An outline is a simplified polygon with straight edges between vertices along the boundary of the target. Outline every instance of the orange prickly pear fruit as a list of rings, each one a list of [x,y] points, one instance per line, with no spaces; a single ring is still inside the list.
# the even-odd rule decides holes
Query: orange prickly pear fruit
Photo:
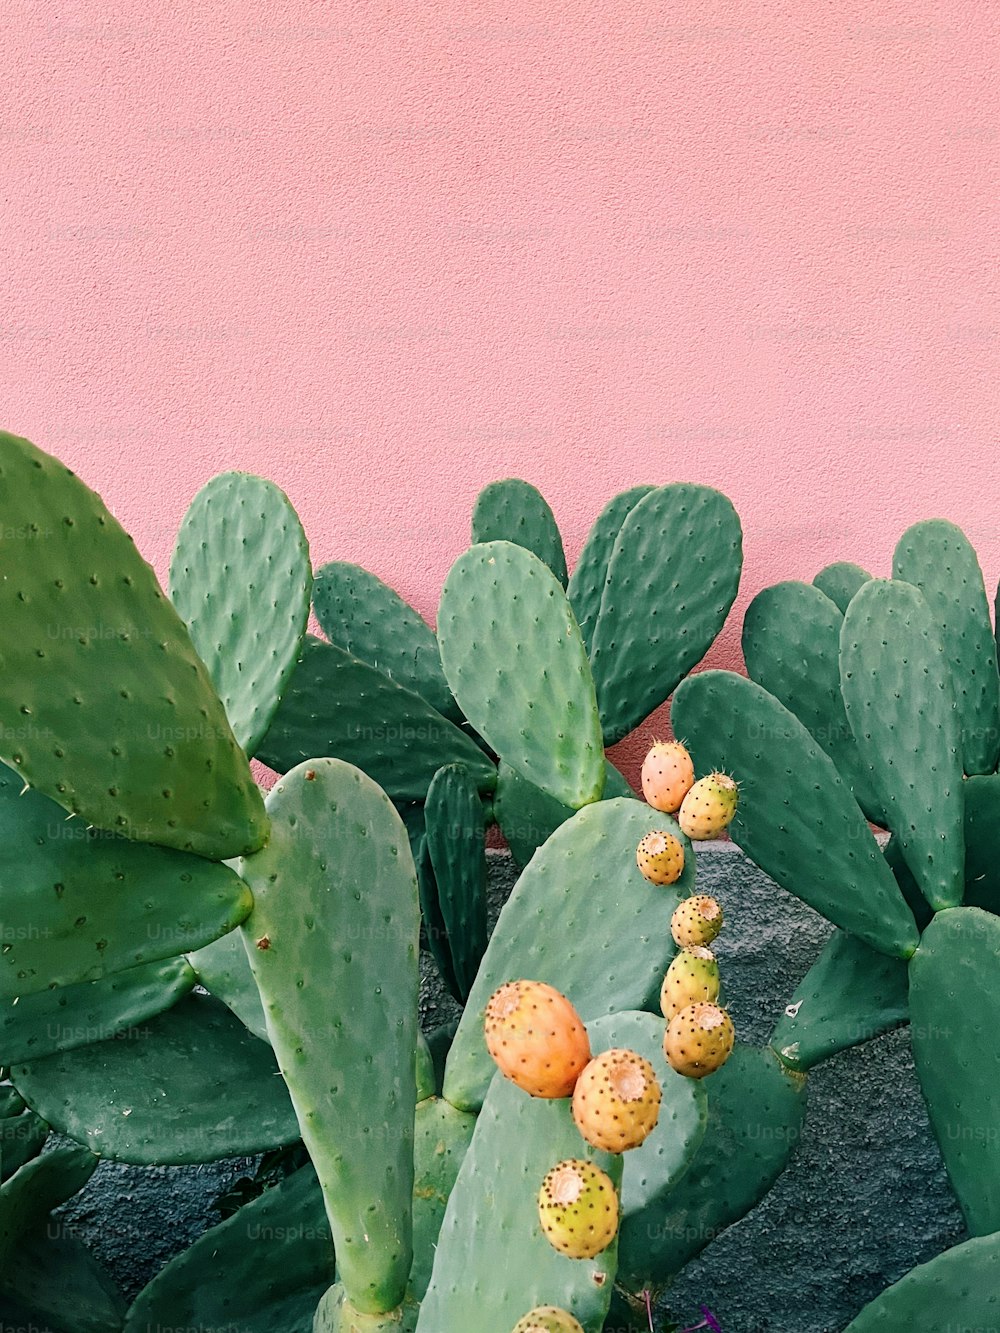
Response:
[[[633,1050],[613,1048],[593,1058],[579,1077],[573,1094],[572,1113],[582,1137],[593,1147],[613,1153],[620,1153],[638,1147],[657,1124],[661,1100],[661,1089],[651,1063]]]
[[[712,1003],[695,1003],[684,1008],[669,1021],[664,1038],[664,1052],[669,1063],[676,1072],[691,1078],[702,1078],[716,1071],[725,1063],[733,1049],[735,1037],[732,1021],[725,1010]]]
[[[640,842],[637,849],[636,857],[639,870],[648,881],[657,885],[668,885],[676,882],[683,872],[685,855],[683,845],[674,834],[659,830],[648,833]]]
[[[727,828],[735,813],[738,801],[738,786],[732,778],[723,773],[713,773],[695,782],[685,796],[678,815],[678,821],[683,832],[693,840],[708,840],[718,837]]]
[[[539,1219],[544,1233],[552,1246],[567,1257],[578,1259],[592,1258],[608,1247],[618,1232],[619,1210],[617,1193],[610,1177],[592,1162],[582,1159],[567,1159],[554,1166],[545,1177],[538,1196]]]
[[[503,1074],[530,1095],[542,1098],[563,1098],[571,1094],[578,1077],[590,1059],[589,1040],[584,1025],[570,1001],[553,987],[539,981],[519,980],[505,983],[491,997],[485,1010],[485,1032],[488,1051]]]
[[[654,742],[643,763],[641,774],[642,791],[645,799],[653,808],[666,813],[673,813],[679,809],[688,791],[695,782],[693,762],[685,746],[678,742]]]
[[[582,1326],[569,1312],[553,1306],[539,1306],[521,1318],[514,1327],[513,1333],[584,1333]]]
[[[660,998],[661,1009],[668,1022],[681,1010],[692,1004],[717,1001],[720,990],[720,978],[718,964],[712,951],[706,947],[696,946],[689,949],[682,949],[672,961],[662,984]]]
[[[710,945],[719,933],[723,924],[723,914],[719,903],[713,898],[706,895],[696,895],[682,900],[674,910],[671,920],[671,932],[678,947],[684,949]]]

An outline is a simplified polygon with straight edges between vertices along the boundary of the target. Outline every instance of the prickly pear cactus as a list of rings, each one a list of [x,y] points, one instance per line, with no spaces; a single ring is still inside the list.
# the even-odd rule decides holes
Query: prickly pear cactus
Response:
[[[562,586],[567,586],[567,568],[561,536],[551,508],[537,489],[525,481],[513,478],[490,483],[477,497],[471,523],[471,541],[475,545],[501,540],[524,547],[545,563]]]

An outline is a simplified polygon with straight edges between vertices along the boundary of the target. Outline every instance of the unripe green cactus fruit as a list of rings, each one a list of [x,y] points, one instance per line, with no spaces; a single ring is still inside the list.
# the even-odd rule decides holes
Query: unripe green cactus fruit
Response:
[[[573,1094],[572,1109],[574,1120],[582,1136],[591,1146],[610,1152],[619,1153],[638,1147],[657,1124],[662,1092],[651,1063],[635,1051],[622,1048],[612,1048],[591,1060],[578,1079]]]
[[[521,980],[506,983],[495,991],[486,1007],[485,1020],[486,1043],[490,1054],[503,1074],[530,1095],[545,1098],[562,1098],[571,1094],[578,1077],[590,1059],[590,1049],[586,1029],[570,1001],[553,987],[541,982]]]
[[[684,849],[679,839],[669,832],[657,830],[646,835],[640,842],[637,849],[636,858],[638,867],[643,876],[652,884],[661,885],[673,884],[680,878],[684,868]]]
[[[693,840],[708,840],[718,837],[727,828],[735,813],[738,800],[738,788],[736,782],[724,773],[713,773],[694,783],[684,798],[678,814],[678,822],[686,835]]]
[[[572,1314],[553,1306],[540,1306],[530,1311],[517,1322],[512,1333],[584,1333],[583,1328]]]
[[[723,927],[723,915],[721,907],[715,899],[706,895],[696,895],[685,899],[676,907],[671,919],[671,930],[673,938],[678,947],[684,949],[710,945]]]
[[[642,765],[641,776],[642,791],[647,803],[662,812],[673,813],[680,809],[685,797],[696,781],[693,762],[685,746],[678,742],[654,742]]]
[[[723,1065],[733,1050],[735,1035],[732,1021],[725,1010],[714,1004],[696,1003],[681,1010],[668,1024],[664,1039],[664,1053],[672,1068],[686,1077],[701,1078],[713,1073]]]
[[[569,1258],[580,1259],[593,1258],[609,1246],[617,1233],[619,1217],[618,1198],[614,1185],[609,1176],[590,1161],[571,1157],[559,1163],[548,1172],[542,1184],[538,1198],[539,1219],[546,1237],[554,1248]]]
[[[660,996],[661,1011],[668,1022],[683,1009],[692,1004],[714,1002],[718,998],[720,990],[720,978],[718,964],[712,951],[706,947],[695,946],[681,951],[673,959],[665,976]]]

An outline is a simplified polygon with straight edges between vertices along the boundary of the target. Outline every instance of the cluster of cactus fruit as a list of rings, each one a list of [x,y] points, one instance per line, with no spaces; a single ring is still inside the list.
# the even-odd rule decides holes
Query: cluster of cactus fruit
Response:
[[[0,1088],[0,1298],[5,1315],[62,1333],[142,1333],[164,1327],[305,1333],[600,1332],[615,1301],[637,1309],[771,1188],[799,1137],[808,1070],[827,1056],[914,1017],[914,1059],[972,1237],[886,1291],[850,1327],[931,1329],[988,1315],[1000,1259],[1000,1136],[987,1134],[1000,1034],[1000,879],[993,850],[1000,799],[1000,676],[981,575],[968,542],[949,524],[921,524],[901,540],[891,581],[843,565],[760,594],[747,614],[743,648],[752,680],[716,670],[689,677],[726,620],[740,580],[742,535],[733,507],[717,491],[694,485],[641,486],[614,498],[599,517],[570,576],[550,508],[526,482],[495,482],[477,501],[470,548],[457,558],[442,592],[435,631],[373,574],[343,563],[312,570],[307,541],[288,499],[267,481],[232,473],[208,483],[184,518],[165,593],[98,495],[29,441],[0,436],[0,493],[4,530],[0,664],[0,1063],[12,1086]],[[164,1166],[266,1152],[302,1142],[308,1160],[177,1257],[127,1306],[91,1254],[45,1222],[104,1159]],[[722,909],[697,891],[692,843],[728,826],[731,838],[773,878],[839,927],[762,1048],[733,1040],[712,949]],[[523,1052],[520,1087],[504,1075],[500,1026],[522,1012],[523,979],[570,1056],[560,1082],[544,1049]],[[672,730],[690,746],[653,746],[638,801],[604,753],[673,694]],[[418,952],[423,939],[464,1012],[452,1039],[420,1036]],[[485,831],[496,821],[523,871],[490,936],[486,930]],[[249,770],[254,756],[282,775],[265,801]],[[39,1153],[49,1126],[79,1146]],[[959,975],[966,1001],[959,1013],[949,1001]],[[883,853],[868,820],[893,834]],[[588,1253],[573,1257],[585,1216]],[[326,639],[306,634],[311,609]]]

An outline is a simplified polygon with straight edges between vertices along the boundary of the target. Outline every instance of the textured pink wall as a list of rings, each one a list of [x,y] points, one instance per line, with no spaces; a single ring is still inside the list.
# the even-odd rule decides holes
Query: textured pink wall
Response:
[[[553,505],[574,557],[596,510],[616,490],[638,481],[697,480],[725,489],[745,520],[747,559],[743,599],[778,577],[810,576],[827,560],[849,556],[884,572],[897,533],[915,518],[944,514],[967,527],[995,584],[1000,558],[994,458],[998,400],[998,8],[993,0],[958,3],[648,3],[577,0],[441,3],[113,3],[6,1],[2,143],[0,367],[4,425],[61,455],[100,490],[163,574],[176,526],[191,495],[212,473],[232,466],[268,475],[286,489],[304,518],[317,562],[338,556],[366,563],[431,615],[446,568],[465,543],[472,498],[487,480],[515,473],[538,483]],[[736,661],[737,616],[713,660]]]

